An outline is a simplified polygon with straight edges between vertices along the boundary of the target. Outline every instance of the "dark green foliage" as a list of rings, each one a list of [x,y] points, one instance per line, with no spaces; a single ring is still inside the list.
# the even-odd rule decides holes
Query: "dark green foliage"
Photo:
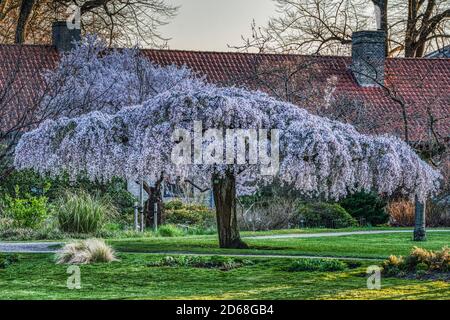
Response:
[[[345,261],[346,264],[349,269],[354,269],[360,267],[361,267],[362,263],[359,261]]]
[[[251,260],[238,258],[232,258],[216,256],[166,256],[160,260],[149,264],[149,266],[156,267],[166,266],[171,267],[184,267],[199,268],[218,269],[223,271],[227,271],[244,266],[248,265],[252,265],[255,263]]]
[[[358,221],[365,225],[369,225],[374,226],[387,223],[389,218],[385,208],[386,208],[387,202],[380,197],[374,193],[367,193],[361,192],[349,196],[339,202],[340,205],[353,217]]]
[[[341,260],[333,259],[300,259],[293,262],[288,266],[287,271],[291,272],[306,271],[343,271],[347,269],[347,264]]]
[[[21,171],[15,171],[0,182],[0,194],[7,194],[14,197],[23,197],[28,194],[35,196],[40,196],[45,194],[48,198],[53,195],[52,180],[49,178],[43,177],[31,170],[23,170]]]
[[[171,224],[178,224],[191,225],[202,226],[206,227],[214,225],[215,214],[212,210],[207,207],[203,205],[195,204],[184,204],[179,200],[173,200],[165,203],[165,222]]]
[[[309,227],[342,228],[356,226],[357,224],[356,220],[350,216],[348,212],[338,204],[333,204],[321,202],[316,202],[312,203],[304,203],[298,206],[298,215],[299,219],[304,219],[305,225]]]
[[[18,255],[16,254],[6,254],[0,253],[0,269],[4,269],[13,264],[18,262],[19,260]]]
[[[106,186],[106,190],[102,193],[105,197],[109,197],[111,203],[117,210],[119,214],[118,218],[118,222],[124,224],[131,223],[134,215],[134,204],[137,199],[127,190],[126,182],[123,179],[116,178],[109,182]]]

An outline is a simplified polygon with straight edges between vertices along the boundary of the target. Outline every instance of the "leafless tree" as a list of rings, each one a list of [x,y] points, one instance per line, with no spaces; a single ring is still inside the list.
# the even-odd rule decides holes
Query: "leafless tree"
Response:
[[[273,55],[253,55],[250,62],[251,69],[244,73],[237,74],[224,84],[229,85],[241,85],[249,88],[261,90],[278,99],[296,104],[315,114],[346,123],[350,123],[360,130],[374,132],[378,127],[378,123],[372,120],[369,114],[368,107],[369,102],[355,97],[351,97],[345,92],[336,91],[338,76],[324,76],[330,74],[323,63],[317,58],[298,55],[284,55],[279,60]]]
[[[234,47],[244,50],[311,53],[312,54],[335,54],[340,55],[349,53],[352,32],[368,29],[378,28],[386,31],[387,36],[386,51],[389,56],[405,55],[407,57],[421,57],[428,52],[441,48],[445,45],[450,43],[450,8],[448,0],[329,0],[273,0],[277,2],[279,15],[269,21],[268,25],[264,27],[259,27],[252,23],[252,37],[243,39],[245,44]],[[374,10],[368,10],[372,1],[380,9]]]
[[[0,40],[5,43],[48,43],[52,22],[58,19],[65,19],[71,14],[67,11],[70,6],[76,6],[80,7],[82,29],[87,32],[100,34],[112,44],[119,45],[134,43],[138,40],[152,46],[163,46],[167,39],[158,31],[159,27],[166,24],[176,14],[178,7],[168,4],[163,0],[0,0],[0,7]]]

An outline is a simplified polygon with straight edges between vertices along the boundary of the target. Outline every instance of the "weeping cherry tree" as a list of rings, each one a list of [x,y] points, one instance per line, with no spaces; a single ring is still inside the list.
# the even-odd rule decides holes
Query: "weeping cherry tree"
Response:
[[[308,196],[336,200],[353,192],[374,190],[383,195],[402,194],[424,200],[438,189],[439,173],[419,158],[408,145],[396,138],[387,136],[369,136],[358,133],[353,126],[313,115],[295,105],[279,101],[262,93],[236,88],[223,88],[198,82],[163,92],[138,105],[123,108],[116,113],[92,112],[81,116],[47,121],[34,131],[24,134],[16,149],[15,166],[19,168],[33,168],[42,173],[57,174],[64,170],[75,176],[83,172],[93,179],[105,181],[117,176],[127,179],[148,179],[155,181],[163,174],[164,179],[173,183],[185,180],[194,181],[200,185],[212,186],[215,202],[220,248],[245,248],[246,244],[240,239],[236,214],[236,195],[253,193],[257,187],[272,182],[274,178]]]

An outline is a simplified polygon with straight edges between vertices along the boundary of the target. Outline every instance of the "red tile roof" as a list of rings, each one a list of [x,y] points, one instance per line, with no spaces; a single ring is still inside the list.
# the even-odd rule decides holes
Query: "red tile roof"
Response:
[[[249,82],[249,76],[255,66],[255,62],[272,64],[300,59],[319,67],[315,69],[326,79],[333,78],[337,79],[335,93],[358,99],[365,102],[371,120],[378,124],[377,132],[384,132],[397,135],[403,138],[403,122],[402,109],[383,88],[364,88],[357,85],[349,69],[351,57],[280,55],[282,54],[260,54],[163,50],[142,50],[143,54],[156,63],[162,65],[185,65],[197,72],[205,75],[209,81],[221,84],[240,84]],[[429,126],[430,114],[437,120],[436,130],[441,136],[450,137],[450,128],[448,118],[450,114],[450,59],[416,59],[397,58],[386,60],[386,86],[397,96],[405,100],[405,110],[410,126],[410,140],[425,140],[430,135]],[[33,90],[40,82],[40,72],[44,69],[54,67],[59,59],[56,49],[50,46],[32,46],[0,45],[0,93],[4,82],[4,77],[16,66],[18,57],[20,57],[20,83],[24,84],[20,99],[16,99],[8,116],[9,118],[18,116],[15,110],[19,110],[34,98]],[[9,120],[5,117],[2,122],[6,126]]]
[[[39,97],[39,90],[43,88],[42,73],[44,70],[54,68],[60,59],[57,51],[53,46],[35,45],[0,45],[0,131],[11,129],[11,126],[18,123],[17,119],[21,119],[28,116],[27,109],[36,104]],[[21,130],[22,128],[16,128]]]

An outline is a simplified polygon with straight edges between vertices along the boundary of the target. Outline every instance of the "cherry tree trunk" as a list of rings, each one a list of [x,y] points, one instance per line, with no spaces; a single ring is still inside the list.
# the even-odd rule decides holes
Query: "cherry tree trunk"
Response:
[[[240,238],[237,222],[236,205],[236,180],[234,174],[228,171],[224,177],[214,176],[212,180],[214,200],[215,201],[217,224],[219,240],[219,244],[221,248],[238,248],[243,249],[248,247]]]
[[[164,212],[164,205],[162,199],[162,193],[161,188],[162,178],[156,182],[155,186],[150,186],[144,182],[144,189],[148,195],[148,200],[145,202],[144,207],[145,225],[151,228],[154,224],[155,205],[158,212],[156,212],[157,216],[157,222],[159,226],[165,221],[163,216]]]
[[[414,241],[426,241],[426,230],[425,225],[426,227],[425,218],[425,204],[426,203],[418,201],[416,197],[415,202],[415,222],[414,237]]]
[[[157,224],[160,225],[163,223],[163,203],[159,190],[157,191],[153,191],[150,193],[148,193],[148,200],[145,202],[144,209],[145,220],[146,219],[145,225],[149,227],[153,227],[154,223],[155,209],[155,204],[157,210],[156,214],[157,218]],[[156,188],[151,188],[154,189]]]

